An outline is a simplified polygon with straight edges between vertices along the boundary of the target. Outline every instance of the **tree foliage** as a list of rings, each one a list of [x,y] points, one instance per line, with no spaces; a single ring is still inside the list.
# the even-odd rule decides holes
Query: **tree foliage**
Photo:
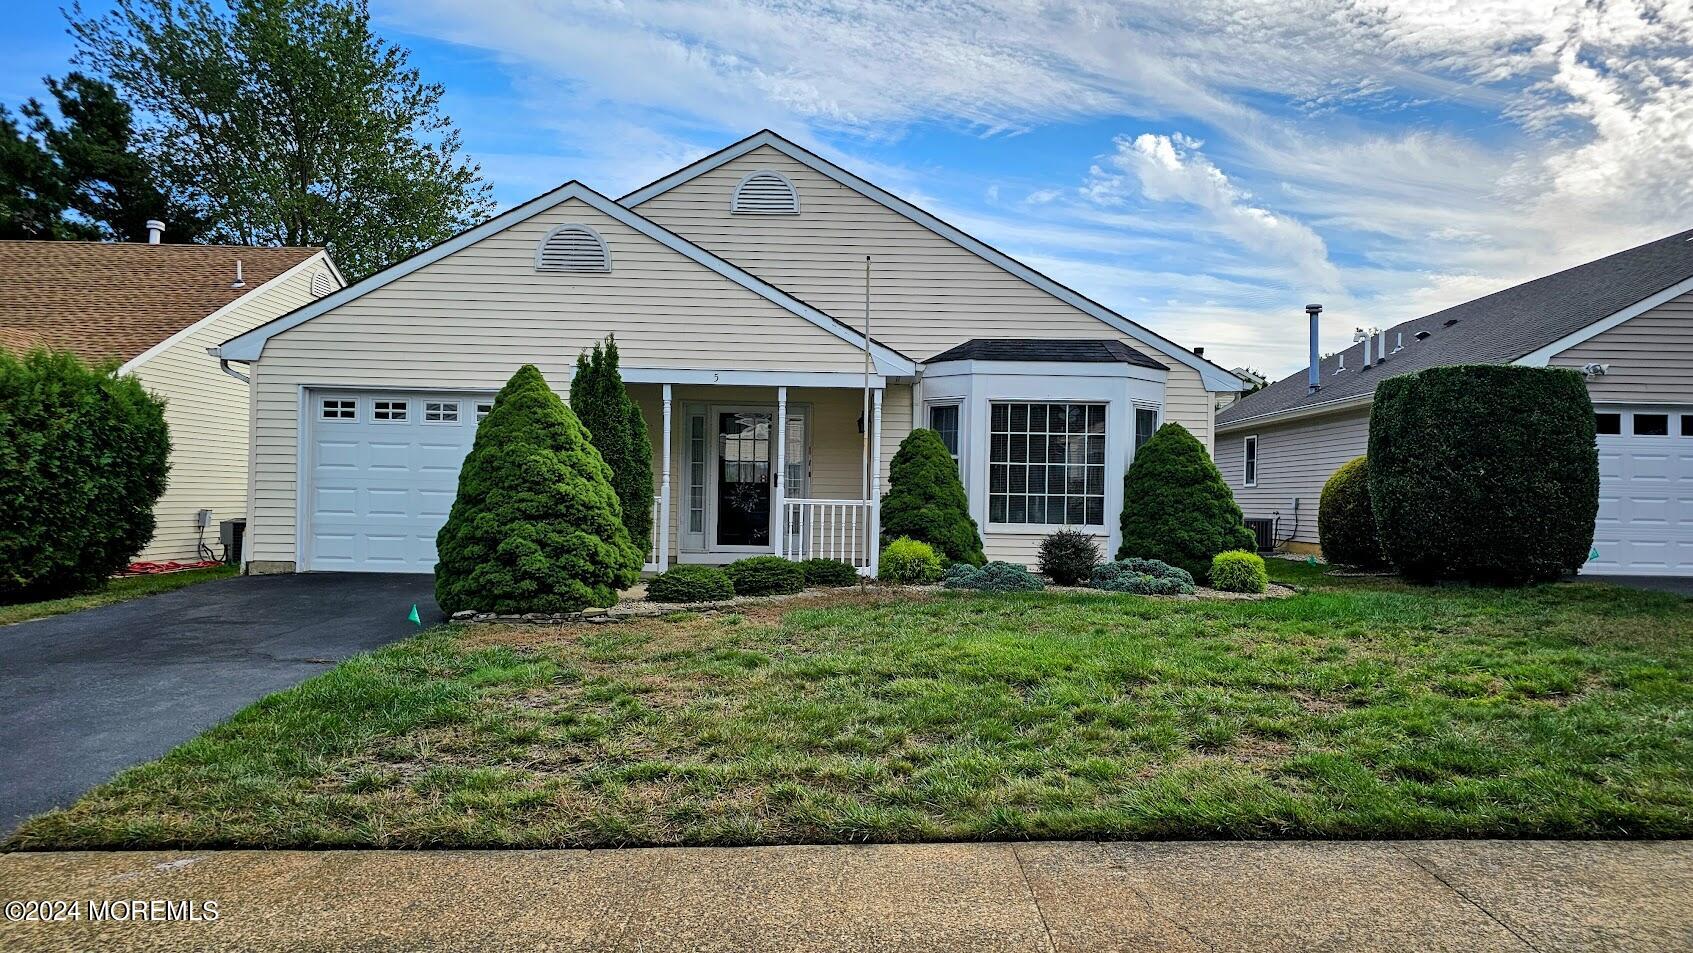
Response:
[[[623,520],[632,541],[644,547],[651,538],[654,485],[651,441],[640,409],[629,396],[619,371],[619,357],[614,338],[608,336],[602,344],[596,343],[590,352],[579,354],[570,393],[571,408],[589,431],[592,442],[612,471],[612,483],[621,504]]]
[[[147,393],[134,376],[115,377],[112,366],[89,367],[70,354],[36,350],[20,357],[0,349],[0,601],[24,601],[98,588],[151,540],[155,527],[153,508],[166,487],[170,441],[161,401]]]
[[[938,431],[919,427],[905,437],[890,464],[888,492],[882,497],[882,537],[884,541],[905,537],[931,544],[946,561],[983,565],[985,557],[977,524],[969,514],[968,501],[955,464]]]
[[[1178,423],[1167,423],[1138,449],[1124,480],[1124,507],[1121,518],[1121,542],[1116,558],[1137,557],[1160,560],[1187,571],[1196,578],[1205,578],[1214,556],[1227,550],[1254,548],[1255,537],[1244,525],[1242,514],[1205,447]]]
[[[1325,557],[1329,562],[1362,567],[1376,567],[1386,563],[1370,500],[1368,458],[1361,455],[1339,468],[1326,482],[1320,496],[1318,516],[1319,541]]]
[[[520,368],[498,395],[491,411],[478,426],[473,446],[462,465],[456,499],[437,540],[436,599],[443,611],[562,612],[615,604],[618,591],[636,583],[645,556],[629,539],[610,480],[611,473],[574,413],[551,389],[534,365]]]
[[[120,0],[102,17],[73,12],[71,30],[78,42],[78,60],[113,81],[146,120],[140,138],[167,191],[193,196],[209,221],[211,237],[232,244],[325,245],[342,271],[355,280],[437,243],[491,212],[493,200],[476,164],[462,157],[460,133],[440,110],[443,87],[422,81],[406,51],[373,34],[366,0],[230,0],[227,11],[207,0]]]

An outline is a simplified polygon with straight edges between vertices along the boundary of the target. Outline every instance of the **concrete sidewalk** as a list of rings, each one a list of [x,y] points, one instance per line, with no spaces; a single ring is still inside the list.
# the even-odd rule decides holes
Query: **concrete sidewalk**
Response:
[[[216,922],[0,923],[0,948],[8,950],[319,950],[942,951],[1432,951],[1693,950],[1693,842],[1443,842],[1381,843],[1067,843],[570,851],[410,852],[166,852],[15,854],[0,857],[0,900],[217,900]]]

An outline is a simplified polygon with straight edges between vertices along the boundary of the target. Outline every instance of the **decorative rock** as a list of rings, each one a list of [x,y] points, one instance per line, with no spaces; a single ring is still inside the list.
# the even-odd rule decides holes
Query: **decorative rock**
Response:
[[[607,609],[599,607],[589,607],[581,610],[580,615],[587,617],[592,617],[607,614]]]
[[[474,620],[479,614],[474,610],[462,610],[455,613],[451,616],[451,621],[458,622]]]
[[[474,617],[474,621],[479,622],[488,622],[495,621],[497,617],[495,613],[477,613]]]
[[[532,623],[543,623],[551,621],[551,617],[544,613],[532,612],[523,614],[523,620]]]
[[[610,623],[616,621],[611,617],[604,615],[587,617],[586,621],[593,624],[599,624]]]

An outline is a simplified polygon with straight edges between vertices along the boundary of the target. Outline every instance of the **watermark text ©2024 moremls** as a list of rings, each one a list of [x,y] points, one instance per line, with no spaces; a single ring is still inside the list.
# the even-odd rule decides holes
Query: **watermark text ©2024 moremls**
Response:
[[[139,898],[109,898],[88,900],[9,900],[4,905],[4,920],[11,922],[214,922],[220,918],[219,902],[214,900],[143,899]]]

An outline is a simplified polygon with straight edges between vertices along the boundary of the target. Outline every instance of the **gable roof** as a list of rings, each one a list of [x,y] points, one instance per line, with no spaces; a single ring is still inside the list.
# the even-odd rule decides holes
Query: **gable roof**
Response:
[[[1371,400],[1376,384],[1385,378],[1434,367],[1458,364],[1545,363],[1545,357],[1574,345],[1583,331],[1610,326],[1693,289],[1693,230],[1687,230],[1396,325],[1387,330],[1388,360],[1365,370],[1361,342],[1319,361],[1321,390],[1308,394],[1308,367],[1232,404],[1216,415],[1218,427],[1303,411],[1316,412],[1330,404],[1355,404]],[[1402,337],[1403,350],[1392,350]]]
[[[1123,342],[1113,339],[999,339],[973,339],[925,360],[924,364],[966,360],[994,362],[1120,363],[1167,371],[1168,367]]]
[[[802,301],[575,180],[491,218],[363,280],[229,340],[216,349],[217,356],[225,360],[258,361],[267,339],[386,285],[566,201],[576,199],[830,333],[857,348],[864,348],[865,337],[846,323]],[[917,367],[910,358],[870,338],[870,349],[878,373],[887,376],[914,376]]]
[[[39,346],[72,352],[87,361],[130,361],[317,254],[321,249],[301,247],[270,247],[0,240],[0,345],[15,351]],[[233,288],[237,260],[242,264],[245,287]]]
[[[618,201],[632,208],[763,146],[773,149],[947,239],[1060,300],[1118,330],[1155,345],[1165,355],[1200,372],[1208,391],[1235,391],[1245,385],[1233,374],[1058,282],[921,209],[767,129],[758,132],[636,190]]]

